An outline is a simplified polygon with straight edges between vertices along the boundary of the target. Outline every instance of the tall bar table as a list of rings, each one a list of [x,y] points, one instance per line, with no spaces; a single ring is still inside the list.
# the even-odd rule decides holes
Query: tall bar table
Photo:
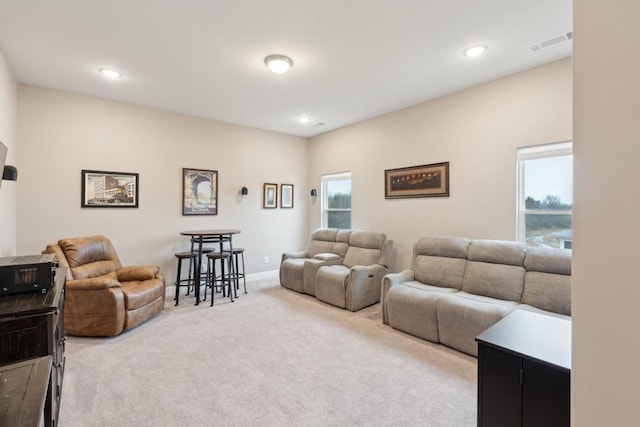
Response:
[[[200,301],[200,284],[201,276],[202,254],[203,239],[206,238],[213,237],[218,239],[220,243],[220,251],[223,252],[223,243],[228,240],[229,244],[229,250],[233,252],[232,236],[235,234],[239,234],[241,231],[237,229],[210,229],[206,230],[202,230],[184,231],[179,234],[196,239],[198,243],[197,254],[198,252],[196,267],[195,280],[195,296],[196,300],[195,305],[199,305]],[[235,284],[230,291],[231,292],[235,292]],[[233,264],[231,269],[234,270]],[[231,271],[231,273],[235,273],[235,271]]]

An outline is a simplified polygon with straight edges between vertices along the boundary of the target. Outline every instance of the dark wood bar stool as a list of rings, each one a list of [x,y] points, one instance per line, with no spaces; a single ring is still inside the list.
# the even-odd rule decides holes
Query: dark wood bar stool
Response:
[[[232,262],[234,262],[235,267],[234,272],[232,275],[235,285],[236,289],[239,289],[239,280],[242,279],[244,287],[244,293],[247,294],[246,285],[245,273],[244,256],[244,248],[233,248],[231,255],[232,255]],[[239,258],[241,258],[241,264],[242,270],[239,269]],[[229,252],[228,250],[225,252]]]
[[[207,276],[204,296],[203,301],[206,300],[207,288],[211,287],[211,306],[214,306],[214,296],[217,290],[221,290],[224,298],[228,292],[232,303],[234,300],[232,285],[232,277],[231,273],[233,268],[231,264],[231,254],[228,252],[211,252],[206,254],[208,262],[207,271]],[[220,261],[219,264],[220,269],[218,274],[216,270],[216,261]],[[227,264],[225,273],[225,263]]]
[[[187,295],[189,294],[189,290],[194,284],[195,266],[195,262],[197,258],[197,253],[189,251],[181,252],[175,253],[178,263],[177,268],[175,286],[175,306],[177,306],[179,302],[179,293],[180,287],[187,287]],[[188,270],[188,274],[186,279],[182,279],[182,264],[184,260],[189,260]]]

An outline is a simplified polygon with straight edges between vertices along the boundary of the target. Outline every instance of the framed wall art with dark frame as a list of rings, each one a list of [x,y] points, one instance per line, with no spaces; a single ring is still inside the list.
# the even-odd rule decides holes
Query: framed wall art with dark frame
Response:
[[[199,169],[183,168],[182,185],[182,215],[218,215],[218,171]]]
[[[263,208],[277,208],[278,185],[273,183],[265,183],[263,187]]]
[[[139,175],[136,173],[99,171],[91,170],[81,170],[81,207],[85,208],[138,208]]]
[[[400,198],[431,197],[448,197],[450,193],[449,186],[449,162],[444,162],[432,164],[385,170],[385,199]]]
[[[280,184],[280,208],[293,208],[294,204],[294,184]]]

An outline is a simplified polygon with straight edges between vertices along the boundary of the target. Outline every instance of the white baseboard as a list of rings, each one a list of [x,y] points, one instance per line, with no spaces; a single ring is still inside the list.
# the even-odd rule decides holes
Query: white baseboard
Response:
[[[270,278],[274,276],[278,276],[279,270],[272,270],[270,271],[261,272],[257,273],[247,274],[246,277],[247,280],[257,280]]]

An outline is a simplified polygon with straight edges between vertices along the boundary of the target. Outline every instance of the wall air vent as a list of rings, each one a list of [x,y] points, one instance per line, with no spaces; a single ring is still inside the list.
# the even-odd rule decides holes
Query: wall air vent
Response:
[[[554,45],[572,40],[572,31],[564,33],[549,38],[530,45],[528,48],[532,52],[536,52]]]

